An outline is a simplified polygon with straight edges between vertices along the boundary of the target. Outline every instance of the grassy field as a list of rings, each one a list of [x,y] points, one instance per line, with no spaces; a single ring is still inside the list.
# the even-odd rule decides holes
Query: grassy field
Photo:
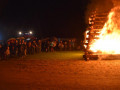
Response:
[[[27,56],[23,58],[18,58],[18,60],[15,59],[17,58],[10,59],[12,60],[1,60],[0,63],[0,90],[120,90],[120,60],[90,60],[86,62],[82,57],[84,53],[85,52],[79,51],[62,51],[60,52],[47,52],[49,53],[43,52],[38,54],[30,55]]]
[[[84,53],[83,51],[57,51],[55,52],[42,52],[38,54],[30,55],[29,54],[26,58],[25,56],[25,59],[28,59],[35,60],[33,59],[38,60],[79,60],[80,58],[80,60],[84,58],[82,58]]]

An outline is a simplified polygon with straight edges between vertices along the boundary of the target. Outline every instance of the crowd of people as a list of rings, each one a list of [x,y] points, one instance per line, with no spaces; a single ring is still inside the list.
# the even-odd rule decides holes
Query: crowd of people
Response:
[[[70,50],[70,51],[75,49],[75,40],[62,41],[52,40],[53,41],[49,40],[35,40],[29,41],[23,40],[19,39],[21,40],[12,40],[5,42],[7,43],[1,44],[0,45],[0,57],[1,61],[3,59],[7,59],[11,57],[24,57],[24,56],[33,54],[43,52],[49,52],[60,51],[64,51],[62,50],[66,51]]]

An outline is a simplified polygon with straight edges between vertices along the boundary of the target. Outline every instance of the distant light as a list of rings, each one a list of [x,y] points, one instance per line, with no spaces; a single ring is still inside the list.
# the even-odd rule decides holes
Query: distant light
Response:
[[[21,33],[23,32],[19,32],[19,35],[23,34]]]
[[[31,34],[32,34],[32,31],[28,32]]]

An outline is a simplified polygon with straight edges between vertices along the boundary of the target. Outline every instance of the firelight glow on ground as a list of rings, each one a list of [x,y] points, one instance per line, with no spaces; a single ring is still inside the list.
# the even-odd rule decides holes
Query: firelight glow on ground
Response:
[[[45,59],[42,58],[45,57],[45,53],[42,53],[30,56],[24,58],[14,59],[4,61],[0,61],[0,90],[77,90],[103,90],[119,90],[120,88],[120,60],[93,60],[87,61],[81,60],[84,58],[81,58],[83,54],[83,52],[52,52],[54,53],[48,52],[50,53],[46,53],[46,57],[49,57]],[[69,57],[69,59],[65,58],[65,56]],[[36,59],[33,58],[37,57],[36,58]],[[62,57],[61,58],[61,59],[58,58]]]

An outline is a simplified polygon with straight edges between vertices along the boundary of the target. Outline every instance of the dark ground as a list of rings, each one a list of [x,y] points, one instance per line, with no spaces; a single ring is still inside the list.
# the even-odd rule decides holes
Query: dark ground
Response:
[[[42,89],[49,90],[47,89],[54,90],[74,90],[78,89],[78,90],[82,89],[93,90],[107,90],[119,90],[120,88],[120,60],[94,60],[86,61],[78,59],[79,60],[68,59],[70,60],[48,60],[28,59],[23,58],[15,60],[0,61],[0,90],[38,90]]]

